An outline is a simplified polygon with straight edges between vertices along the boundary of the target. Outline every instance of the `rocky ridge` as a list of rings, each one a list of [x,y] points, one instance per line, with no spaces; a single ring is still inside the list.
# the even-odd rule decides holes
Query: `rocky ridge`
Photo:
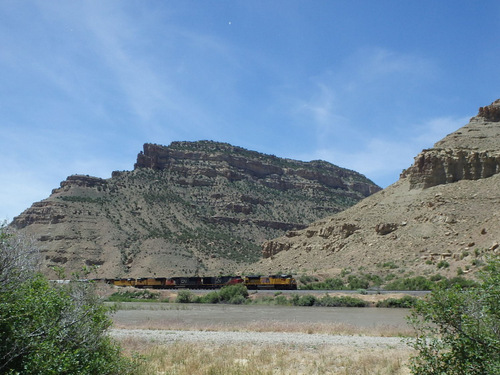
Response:
[[[403,172],[399,181],[387,188],[365,199],[354,206],[333,216],[322,219],[301,230],[290,231],[280,238],[265,242],[263,246],[263,260],[254,266],[254,272],[292,272],[298,274],[322,274],[329,277],[354,270],[384,274],[431,275],[438,272],[451,276],[476,271],[483,262],[485,254],[498,252],[500,239],[500,124],[500,99],[488,106],[480,108],[478,115],[472,118],[468,124],[435,144],[433,148],[422,151],[415,159],[415,163]]]
[[[54,277],[53,267],[62,267],[68,272],[80,270],[82,266],[98,266],[96,277],[131,277],[230,273],[259,259],[261,243],[289,231],[304,228],[313,221],[351,206],[380,188],[358,173],[321,161],[303,162],[267,155],[222,143],[207,141],[194,142],[173,142],[169,147],[146,143],[143,150],[138,156],[133,171],[114,171],[110,180],[80,175],[70,176],[46,199],[33,205],[13,220],[12,225],[36,238],[44,256],[43,271]]]
[[[403,173],[401,177],[410,179],[410,188],[426,188],[442,184],[451,183],[462,180],[473,180],[484,179],[500,172],[500,148],[499,144],[500,134],[500,127],[498,123],[500,119],[500,99],[488,106],[480,108],[478,116],[471,118],[470,123],[436,143],[432,149],[424,150],[415,158],[415,163]]]

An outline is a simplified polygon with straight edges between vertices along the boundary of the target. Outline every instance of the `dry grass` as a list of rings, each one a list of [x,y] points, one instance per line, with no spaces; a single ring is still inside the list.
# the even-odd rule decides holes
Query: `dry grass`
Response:
[[[414,354],[410,348],[392,347],[380,347],[364,348],[353,345],[346,346],[336,345],[318,345],[314,347],[297,344],[233,344],[198,343],[178,341],[167,344],[142,340],[137,338],[125,338],[121,343],[127,353],[138,353],[144,356],[144,361],[137,373],[143,375],[307,375],[339,374],[366,375],[371,374],[388,375],[397,375],[410,374],[407,364],[409,357]],[[182,330],[253,332],[293,332],[309,334],[354,335],[393,337],[394,336],[410,336],[413,332],[408,328],[393,326],[360,327],[343,323],[308,323],[276,321],[271,320],[229,324],[200,323],[187,325],[182,319],[149,320],[135,321],[133,323],[115,322],[114,328],[128,329]],[[166,304],[165,308],[175,308]]]
[[[411,337],[415,332],[410,328],[403,328],[399,326],[383,325],[379,325],[372,327],[361,327],[344,323],[310,323],[288,322],[276,321],[272,320],[233,324],[194,324],[187,326],[185,322],[172,320],[164,321],[152,321],[134,322],[133,324],[115,323],[113,328],[124,329],[140,329],[163,330],[187,330],[210,331],[260,332],[291,332],[313,334],[348,335],[381,336],[379,337]]]
[[[410,349],[399,349],[375,348],[371,349],[340,346],[321,346],[314,348],[291,345],[259,345],[255,344],[235,345],[222,345],[181,342],[176,342],[169,345],[157,345],[135,339],[127,339],[121,343],[128,352],[138,352],[144,356],[144,361],[137,373],[147,375],[253,375],[272,375],[285,374],[302,375],[342,374],[357,375],[390,374],[395,375],[410,374],[406,364],[411,353]]]

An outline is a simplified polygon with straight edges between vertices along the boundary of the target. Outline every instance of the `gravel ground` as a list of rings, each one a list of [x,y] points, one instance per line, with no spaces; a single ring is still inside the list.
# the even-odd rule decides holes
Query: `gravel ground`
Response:
[[[408,348],[403,339],[396,337],[351,336],[316,334],[292,333],[262,332],[237,332],[215,331],[200,331],[166,330],[124,329],[111,329],[110,334],[117,339],[121,340],[129,338],[140,339],[157,343],[166,344],[171,344],[180,341],[186,341],[197,342],[202,341],[209,342],[220,345],[229,344],[247,343],[268,345],[279,344],[297,345],[307,347],[312,347],[322,345],[350,346],[358,348]]]

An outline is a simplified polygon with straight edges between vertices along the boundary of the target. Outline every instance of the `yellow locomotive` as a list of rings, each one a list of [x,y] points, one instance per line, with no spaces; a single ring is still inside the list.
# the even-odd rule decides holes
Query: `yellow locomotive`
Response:
[[[254,276],[244,276],[244,285],[249,289],[284,289],[297,290],[297,283],[295,279],[290,275],[273,275],[265,276],[258,275]]]

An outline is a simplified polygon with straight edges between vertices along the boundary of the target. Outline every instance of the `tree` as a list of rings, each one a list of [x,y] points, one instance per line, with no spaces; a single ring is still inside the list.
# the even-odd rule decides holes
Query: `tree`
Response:
[[[6,292],[8,289],[17,288],[18,285],[32,277],[34,273],[38,270],[39,258],[39,252],[31,238],[14,230],[9,228],[4,223],[0,225],[0,292]]]
[[[119,346],[105,333],[111,324],[107,310],[95,293],[93,284],[88,282],[74,281],[67,284],[52,284],[42,275],[36,272],[38,253],[30,240],[2,224],[0,228],[0,315],[0,373],[14,374],[128,374],[132,369],[132,362],[121,356]]]
[[[421,375],[452,374],[500,374],[500,258],[496,256],[490,259],[487,265],[479,277],[480,281],[477,286],[465,289],[458,286],[448,289],[443,288],[433,291],[429,298],[418,303],[412,313],[410,320],[417,333],[417,338],[409,343],[419,353],[413,358],[410,366],[414,374]]]

